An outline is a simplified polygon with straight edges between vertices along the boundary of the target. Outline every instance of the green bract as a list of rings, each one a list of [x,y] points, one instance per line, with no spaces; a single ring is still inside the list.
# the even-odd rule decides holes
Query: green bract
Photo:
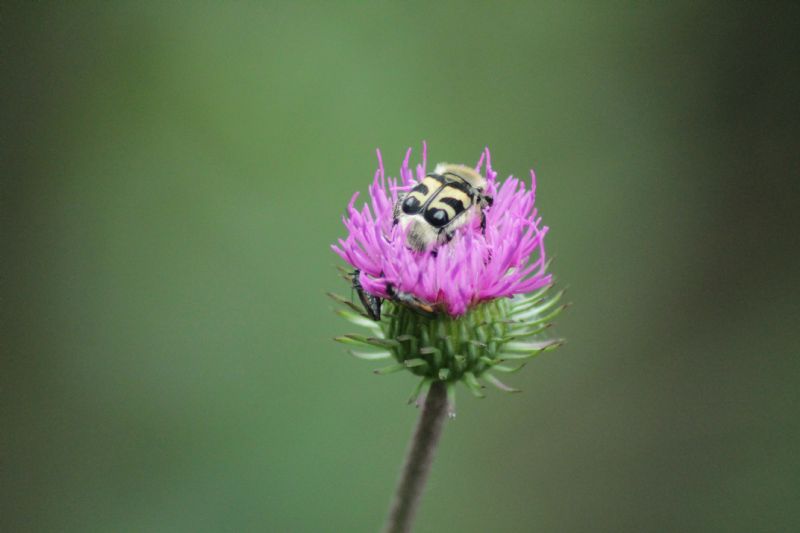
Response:
[[[558,347],[565,342],[561,339],[548,337],[547,332],[553,320],[567,305],[560,303],[564,291],[553,292],[551,285],[531,294],[491,300],[474,306],[463,315],[456,317],[443,313],[433,316],[425,316],[396,302],[384,301],[381,321],[372,321],[359,306],[338,295],[329,295],[343,306],[337,313],[352,323],[367,329],[368,334],[349,334],[338,337],[334,340],[353,346],[348,352],[359,358],[372,361],[395,360],[393,364],[375,370],[375,374],[387,374],[405,369],[421,378],[409,401],[413,402],[433,381],[445,381],[452,399],[454,384],[463,382],[475,396],[483,397],[483,380],[506,392],[518,392],[497,378],[496,374],[516,372],[535,356]]]

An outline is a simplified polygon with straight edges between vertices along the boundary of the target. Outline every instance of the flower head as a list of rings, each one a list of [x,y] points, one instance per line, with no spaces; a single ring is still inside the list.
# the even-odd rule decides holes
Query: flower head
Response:
[[[487,183],[486,192],[493,204],[483,210],[484,223],[477,216],[456,231],[448,243],[419,252],[408,246],[404,226],[394,223],[394,207],[401,195],[425,178],[427,153],[423,149],[423,160],[414,173],[409,166],[410,148],[401,167],[399,180],[386,177],[379,151],[379,166],[369,190],[370,202],[356,208],[357,192],[351,199],[344,222],[349,234],[332,249],[360,272],[360,282],[365,291],[379,297],[388,299],[392,297],[388,289],[411,295],[453,316],[462,315],[471,307],[484,301],[532,292],[551,283],[551,276],[545,272],[546,265],[544,238],[548,228],[543,226],[535,208],[535,174],[531,172],[530,188],[521,180],[511,177],[500,185],[497,181],[497,173],[492,169],[490,153],[488,147],[481,156],[476,167],[477,172],[484,171]]]
[[[341,314],[374,330],[373,338],[354,335],[339,337],[340,341],[382,348],[381,355],[392,356],[399,362],[392,369],[409,368],[425,380],[464,381],[474,389],[481,374],[492,382],[498,381],[486,371],[491,368],[508,371],[515,370],[498,364],[507,359],[525,359],[562,342],[539,340],[548,320],[563,307],[554,307],[561,293],[549,298],[546,293],[552,283],[552,276],[546,272],[547,264],[543,240],[549,228],[542,225],[535,205],[535,174],[531,171],[530,185],[512,176],[499,184],[487,147],[474,168],[482,184],[480,190],[460,185],[473,201],[462,215],[455,230],[444,234],[446,226],[437,234],[441,237],[423,247],[410,245],[409,224],[398,223],[402,218],[401,204],[429,175],[447,184],[439,170],[427,173],[427,147],[423,144],[423,161],[412,170],[410,164],[411,148],[407,152],[398,178],[387,177],[378,150],[378,167],[369,190],[369,202],[357,207],[358,192],[350,200],[343,222],[349,233],[331,248],[353,267],[354,286],[374,300],[386,304],[383,318],[360,312],[359,307],[339,298],[352,309]],[[379,354],[359,354],[375,360]],[[430,198],[434,197],[428,187],[422,186]]]

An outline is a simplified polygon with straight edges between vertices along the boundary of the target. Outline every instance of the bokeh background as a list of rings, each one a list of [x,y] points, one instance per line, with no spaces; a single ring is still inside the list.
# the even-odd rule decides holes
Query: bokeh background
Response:
[[[797,3],[599,2],[466,4],[386,2],[211,3],[98,2],[2,4],[2,28],[2,175],[2,357],[0,364],[0,531],[375,531],[381,526],[417,412],[404,404],[414,380],[406,374],[377,377],[330,339],[353,328],[335,317],[323,291],[350,292],[337,277],[329,244],[344,233],[339,219],[354,189],[364,191],[376,166],[374,151],[379,146],[394,175],[407,148],[428,140],[432,159],[471,162],[487,144],[500,174],[524,175],[532,166],[539,176],[538,205],[551,229],[547,242],[554,270],[575,304],[557,325],[570,344],[510,378],[525,394],[476,400],[461,390],[458,418],[447,426],[418,522],[418,531],[501,532],[534,531],[797,531],[800,527],[800,344],[798,338],[800,116],[800,10]]]

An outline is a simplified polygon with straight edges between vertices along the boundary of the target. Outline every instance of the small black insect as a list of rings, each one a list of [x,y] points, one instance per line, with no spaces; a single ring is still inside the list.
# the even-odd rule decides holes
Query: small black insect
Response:
[[[365,291],[360,282],[360,269],[355,269],[352,274],[352,287],[356,292],[364,308],[367,315],[374,321],[380,321],[381,317],[381,309],[383,300]]]

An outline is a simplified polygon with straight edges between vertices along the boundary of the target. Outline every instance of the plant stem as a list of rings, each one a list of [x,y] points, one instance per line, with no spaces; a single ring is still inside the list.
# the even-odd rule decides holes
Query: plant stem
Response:
[[[445,383],[435,380],[431,385],[427,395],[406,457],[401,476],[384,530],[385,533],[402,533],[411,531],[412,522],[420,500],[432,462],[435,450],[440,437],[444,421],[447,417],[447,392]]]

